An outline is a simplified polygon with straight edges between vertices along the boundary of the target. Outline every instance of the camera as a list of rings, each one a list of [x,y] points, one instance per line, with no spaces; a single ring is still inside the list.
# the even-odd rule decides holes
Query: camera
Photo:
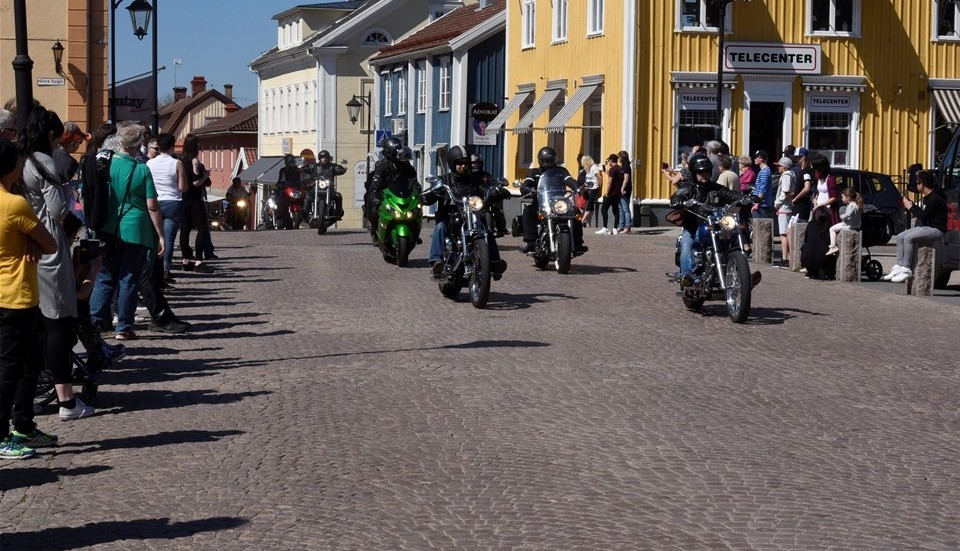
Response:
[[[78,263],[83,264],[89,263],[101,255],[102,253],[103,242],[99,240],[87,239],[81,239],[75,248],[75,252]]]

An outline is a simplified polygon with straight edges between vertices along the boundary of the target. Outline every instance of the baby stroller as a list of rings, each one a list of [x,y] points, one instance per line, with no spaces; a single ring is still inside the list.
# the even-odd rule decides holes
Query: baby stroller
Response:
[[[78,353],[71,350],[72,372],[71,381],[73,385],[79,385],[83,388],[78,395],[87,405],[96,406],[98,388],[104,372],[115,363],[120,361],[126,354],[125,347],[121,345],[109,345],[103,342],[99,335],[94,335],[95,346],[99,346],[101,351],[100,365],[94,369],[89,366],[86,353]],[[38,378],[35,390],[35,408],[39,408],[57,401],[54,379],[50,371],[45,366]]]
[[[869,247],[886,244],[889,237],[886,232],[890,225],[889,216],[871,205],[865,204],[862,217],[861,232],[861,271],[869,281],[879,281],[883,274],[883,268],[880,262],[871,257]]]

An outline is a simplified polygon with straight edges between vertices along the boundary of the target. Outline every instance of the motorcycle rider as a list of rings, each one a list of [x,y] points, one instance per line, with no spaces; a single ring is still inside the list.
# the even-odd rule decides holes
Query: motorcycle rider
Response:
[[[531,193],[532,202],[523,209],[522,218],[523,242],[518,249],[522,253],[532,252],[537,236],[537,221],[539,209],[539,199],[536,190],[541,175],[548,170],[557,170],[566,175],[565,182],[574,192],[579,188],[577,182],[564,167],[557,166],[557,153],[552,147],[542,147],[538,153],[538,167],[531,170],[523,182],[522,189]],[[588,247],[583,244],[583,229],[582,222],[578,219],[574,218],[571,222],[575,251],[578,256],[588,251]]]
[[[450,202],[450,198],[441,187],[437,186],[423,192],[423,203],[428,206],[439,202],[435,216],[435,226],[429,254],[429,261],[433,269],[434,278],[442,275],[444,245],[449,232],[447,225],[451,216],[451,212],[455,212],[458,207]],[[452,172],[442,177],[458,197],[475,195],[487,199],[487,189],[492,187],[470,171],[470,157],[465,148],[458,145],[450,148],[446,154],[446,161]],[[492,274],[496,280],[506,270],[507,264],[500,256],[495,237],[492,232],[487,232],[488,247]],[[509,195],[509,191],[498,189],[490,199],[497,199],[503,197],[503,193]]]
[[[493,175],[484,170],[484,162],[482,158],[475,154],[471,154],[470,158],[471,164],[471,173],[481,178],[486,186],[498,185]],[[494,228],[496,232],[496,237],[502,237],[506,232],[506,220],[504,215],[502,202],[498,202],[490,207]]]
[[[681,287],[686,287],[694,284],[693,277],[694,262],[693,258],[694,236],[701,223],[701,219],[690,211],[696,211],[700,208],[696,206],[685,206],[684,202],[691,199],[702,203],[714,205],[728,205],[741,200],[743,195],[711,180],[714,165],[706,155],[699,154],[689,158],[688,165],[694,176],[695,183],[688,183],[684,181],[670,199],[670,206],[677,208],[684,207],[680,242],[680,263]]]
[[[379,214],[379,206],[382,201],[382,191],[396,178],[417,179],[416,169],[404,158],[403,152],[404,148],[402,141],[394,137],[384,139],[381,145],[382,153],[384,158],[377,162],[370,180],[365,199],[367,219],[370,225],[370,231],[375,241],[375,235]]]
[[[336,177],[346,173],[346,168],[341,165],[333,163],[331,154],[326,150],[321,150],[317,157],[317,163],[311,166],[312,177],[315,185],[317,180],[326,180],[333,186]],[[339,192],[335,192],[332,197],[333,203],[333,210],[332,214],[339,219],[343,217],[342,202],[342,196]],[[306,211],[312,213],[313,209],[314,194],[312,190],[306,197]],[[317,213],[320,217],[324,213]]]
[[[278,180],[274,193],[279,215],[280,226],[284,229],[293,229],[291,215],[289,210],[290,200],[286,193],[286,188],[294,186],[301,186],[302,177],[301,172],[292,153],[284,156],[284,167],[280,169]]]
[[[230,186],[226,192],[226,199],[228,203],[226,210],[226,216],[228,223],[232,229],[242,229],[247,222],[249,210],[249,204],[250,192],[243,186],[240,177],[234,177]],[[246,202],[246,206],[239,208],[238,203],[242,200]]]

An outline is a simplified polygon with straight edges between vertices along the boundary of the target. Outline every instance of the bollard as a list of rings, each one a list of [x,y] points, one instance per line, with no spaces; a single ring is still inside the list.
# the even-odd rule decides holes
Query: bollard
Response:
[[[773,219],[767,218],[756,218],[755,216],[752,220],[752,237],[753,243],[752,247],[753,253],[752,260],[756,262],[768,264],[772,264],[773,252]]]
[[[908,295],[923,296],[932,296],[935,282],[936,250],[934,246],[927,245],[923,245],[918,247],[916,254],[917,258],[916,266],[913,270],[913,277],[906,280],[906,291]]]
[[[861,253],[861,245],[862,235],[860,231],[854,230],[842,230],[838,235],[837,241],[839,250],[837,262],[837,280],[847,282],[859,282],[861,278],[861,266],[862,262]]]
[[[790,238],[791,250],[789,261],[789,266],[792,271],[799,271],[801,267],[801,248],[803,244],[807,223],[798,221],[788,229]]]

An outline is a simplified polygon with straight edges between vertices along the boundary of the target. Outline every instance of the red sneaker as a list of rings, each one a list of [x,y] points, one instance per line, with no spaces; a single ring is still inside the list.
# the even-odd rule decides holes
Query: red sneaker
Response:
[[[137,340],[137,334],[132,330],[127,330],[125,331],[121,331],[116,333],[114,337],[115,340],[122,341]]]

